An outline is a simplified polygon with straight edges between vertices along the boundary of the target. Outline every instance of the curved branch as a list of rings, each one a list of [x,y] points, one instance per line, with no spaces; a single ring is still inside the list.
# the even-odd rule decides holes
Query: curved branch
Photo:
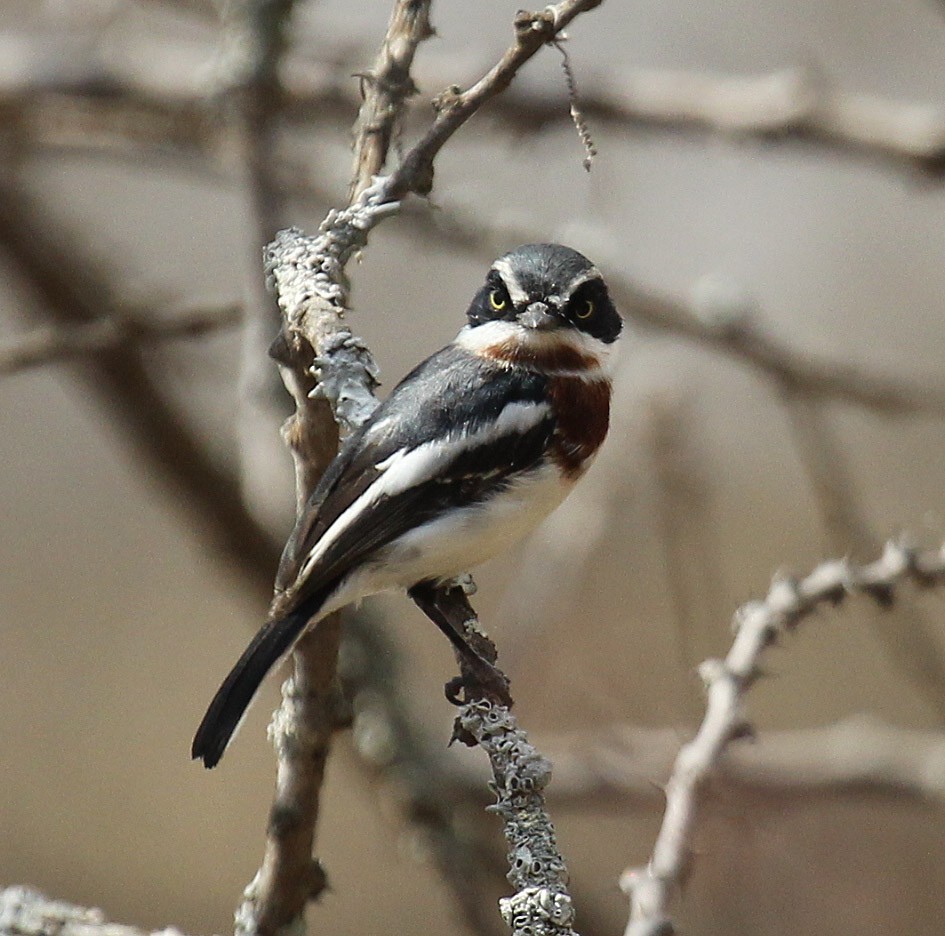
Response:
[[[766,598],[743,606],[734,617],[736,637],[725,660],[709,659],[699,669],[707,688],[708,699],[705,716],[695,738],[679,751],[666,791],[666,807],[662,824],[648,866],[623,872],[621,886],[631,899],[631,912],[625,936],[662,936],[674,932],[667,908],[692,863],[691,843],[697,816],[698,798],[730,743],[753,733],[744,709],[746,693],[761,674],[760,662],[765,650],[824,604],[837,605],[851,594],[863,594],[888,607],[895,599],[897,586],[908,579],[923,587],[945,585],[945,548],[920,554],[899,543],[888,543],[882,557],[869,565],[857,566],[842,560],[823,563],[802,580],[776,578]]]

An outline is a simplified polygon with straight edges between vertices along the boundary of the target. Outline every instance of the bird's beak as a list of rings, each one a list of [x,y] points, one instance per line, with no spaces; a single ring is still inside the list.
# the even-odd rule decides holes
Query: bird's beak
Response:
[[[550,330],[559,327],[561,321],[549,310],[549,306],[543,302],[532,302],[520,316],[521,323],[526,327],[538,330]]]

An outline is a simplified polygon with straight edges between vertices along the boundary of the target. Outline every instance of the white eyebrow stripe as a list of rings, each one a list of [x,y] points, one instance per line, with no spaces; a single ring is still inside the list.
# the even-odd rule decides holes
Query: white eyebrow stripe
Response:
[[[403,447],[375,466],[382,473],[327,529],[307,556],[297,578],[305,579],[315,565],[342,533],[352,525],[362,513],[383,496],[393,497],[437,476],[442,467],[466,450],[478,447],[487,447],[510,433],[524,433],[538,425],[550,412],[549,403],[518,401],[506,405],[494,421],[469,434],[432,440],[411,449]]]
[[[501,258],[493,264],[492,269],[500,275],[512,301],[513,305],[517,306],[524,303],[529,299],[528,294],[521,285],[513,268],[506,259]]]
[[[566,304],[568,300],[578,288],[588,282],[595,280],[602,280],[601,273],[594,267],[592,267],[583,274],[570,282],[567,289],[563,294],[561,298],[562,304]]]

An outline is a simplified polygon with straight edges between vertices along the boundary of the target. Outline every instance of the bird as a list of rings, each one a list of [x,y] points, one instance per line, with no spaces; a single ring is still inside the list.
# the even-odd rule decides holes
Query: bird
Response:
[[[210,769],[220,761],[264,678],[304,632],[330,613],[379,592],[450,581],[521,540],[561,503],[595,458],[608,432],[614,355],[623,325],[599,269],[580,252],[557,243],[523,244],[495,260],[468,308],[465,324],[454,341],[416,366],[343,444],[303,508],[283,552],[267,619],[218,689],[193,739],[192,755]]]

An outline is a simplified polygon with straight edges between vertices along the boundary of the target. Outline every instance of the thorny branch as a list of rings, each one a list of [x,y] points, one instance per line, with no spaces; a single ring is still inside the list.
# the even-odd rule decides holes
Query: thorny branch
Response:
[[[887,607],[895,601],[897,587],[907,579],[924,588],[945,584],[945,546],[936,551],[917,552],[900,543],[888,543],[880,559],[861,567],[844,560],[822,563],[803,579],[776,578],[766,598],[743,606],[734,616],[735,640],[725,660],[709,659],[699,669],[707,690],[707,711],[695,738],[679,751],[666,791],[666,807],[662,825],[647,867],[627,870],[621,878],[621,886],[631,899],[631,912],[625,936],[666,936],[674,931],[669,914],[669,903],[687,874],[692,861],[692,841],[700,795],[730,743],[753,733],[745,711],[745,695],[760,674],[760,662],[764,651],[823,604],[838,604],[850,594],[862,594]]]

